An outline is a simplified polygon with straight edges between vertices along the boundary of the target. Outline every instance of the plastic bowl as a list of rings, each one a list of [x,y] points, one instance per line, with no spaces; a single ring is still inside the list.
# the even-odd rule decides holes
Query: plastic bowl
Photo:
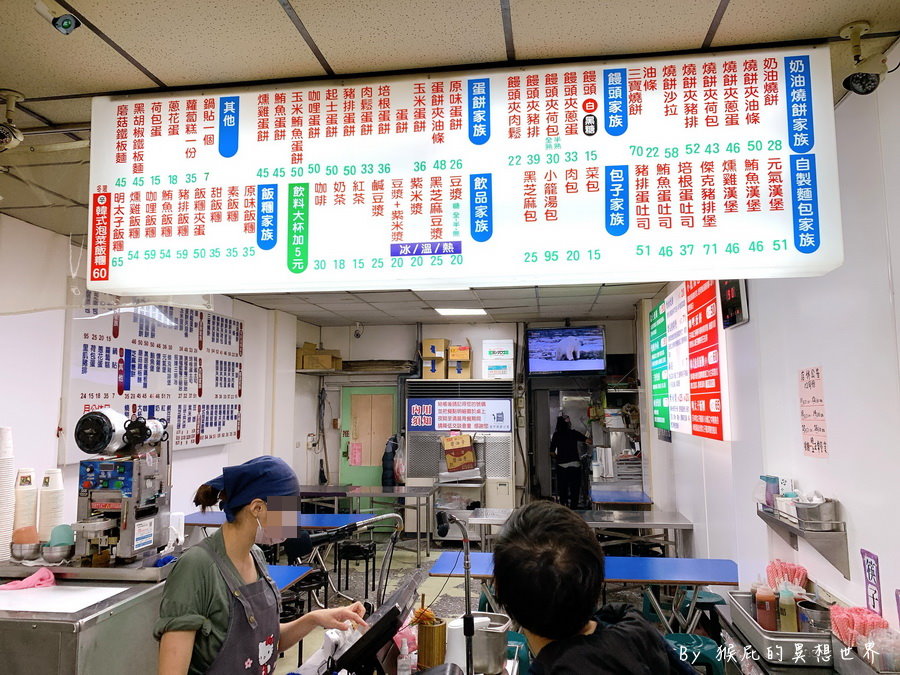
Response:
[[[40,556],[40,552],[41,547],[39,543],[31,544],[14,544],[9,545],[11,546],[11,557],[15,560],[35,560]]]
[[[64,545],[60,546],[44,546],[41,550],[41,555],[46,562],[51,563],[57,563],[71,558],[74,553],[74,545]]]

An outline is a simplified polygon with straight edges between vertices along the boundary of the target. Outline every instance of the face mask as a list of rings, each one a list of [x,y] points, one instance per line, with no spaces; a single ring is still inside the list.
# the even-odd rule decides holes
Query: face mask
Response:
[[[286,541],[286,537],[278,538],[273,538],[267,535],[264,528],[261,525],[257,517],[256,519],[258,526],[255,538],[255,543],[263,545],[273,545],[282,543]]]

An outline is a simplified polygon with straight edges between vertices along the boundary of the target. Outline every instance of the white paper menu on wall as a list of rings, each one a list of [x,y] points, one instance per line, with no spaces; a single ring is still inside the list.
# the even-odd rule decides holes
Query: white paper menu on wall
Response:
[[[86,457],[75,445],[72,431],[79,418],[91,410],[110,407],[126,415],[166,419],[173,450],[225,443],[240,439],[244,333],[242,321],[201,309],[150,304],[139,305],[123,302],[123,298],[87,290],[82,294],[83,302],[67,311],[67,351],[61,441],[66,464],[76,462]]]

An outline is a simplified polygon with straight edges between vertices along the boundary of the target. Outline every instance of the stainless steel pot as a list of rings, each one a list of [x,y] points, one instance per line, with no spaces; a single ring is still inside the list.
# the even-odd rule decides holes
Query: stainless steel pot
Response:
[[[480,612],[473,612],[473,617],[487,617],[490,622],[488,626],[476,629],[473,639],[473,660],[475,672],[487,675],[494,675],[503,671],[506,663],[507,643],[507,634],[510,624],[510,618],[503,614]]]

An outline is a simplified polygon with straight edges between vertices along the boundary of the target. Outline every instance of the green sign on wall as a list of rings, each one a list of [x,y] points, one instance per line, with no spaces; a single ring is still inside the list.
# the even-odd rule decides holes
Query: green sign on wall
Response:
[[[670,417],[668,401],[669,392],[668,378],[667,327],[665,301],[658,304],[649,314],[650,336],[651,386],[653,413],[653,425],[658,428],[670,430]]]

